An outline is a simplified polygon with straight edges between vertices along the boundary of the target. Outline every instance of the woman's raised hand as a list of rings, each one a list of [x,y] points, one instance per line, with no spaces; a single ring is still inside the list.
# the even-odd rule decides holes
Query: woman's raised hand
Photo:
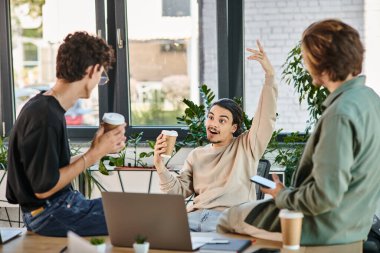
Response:
[[[246,50],[252,54],[246,58],[249,60],[255,60],[259,62],[267,75],[274,75],[274,69],[265,52],[259,40],[255,41],[257,42],[258,50],[256,49],[247,48]]]

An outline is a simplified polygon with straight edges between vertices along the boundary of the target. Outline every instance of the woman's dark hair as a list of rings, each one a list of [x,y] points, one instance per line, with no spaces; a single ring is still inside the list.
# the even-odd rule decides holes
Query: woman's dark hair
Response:
[[[360,40],[360,37],[358,31],[346,24],[338,20],[328,19],[311,24],[304,32],[301,43],[304,58],[307,58],[311,74],[321,75],[324,71],[329,77],[331,81],[344,81],[350,73],[355,76],[361,73],[364,52],[364,48]]]
[[[76,33],[67,35],[63,42],[60,46],[58,52],[56,66],[56,77],[71,82],[81,80],[86,74],[86,69],[90,66],[99,64],[107,70],[115,60],[114,55],[114,50],[103,39],[90,35],[86,32],[74,32]]]
[[[214,106],[217,105],[221,107],[230,111],[233,117],[233,121],[232,124],[236,124],[237,125],[237,129],[233,134],[234,137],[236,137],[240,135],[243,131],[242,127],[243,113],[242,109],[241,108],[236,102],[231,99],[225,98],[223,98],[218,100],[211,105],[209,109],[210,109]]]

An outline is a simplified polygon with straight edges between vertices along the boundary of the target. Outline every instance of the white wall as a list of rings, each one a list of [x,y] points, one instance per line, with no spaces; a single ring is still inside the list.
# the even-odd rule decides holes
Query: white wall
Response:
[[[365,0],[364,10],[365,12],[364,26],[365,32],[365,44],[366,48],[365,69],[364,71],[367,75],[367,85],[371,87],[380,95],[380,76],[378,73],[378,68],[377,63],[379,59],[380,55],[380,0]]]
[[[295,93],[294,89],[281,80],[282,65],[285,61],[288,53],[296,44],[301,38],[302,33],[307,26],[316,21],[328,18],[338,18],[358,29],[363,39],[364,35],[364,0],[318,0],[314,1],[294,0],[278,1],[280,0],[245,0],[245,41],[246,47],[256,47],[255,40],[260,39],[263,43],[268,55],[276,70],[279,84],[279,92],[278,109],[279,117],[277,123],[277,128],[284,128],[285,131],[304,131],[306,121],[309,117],[305,106],[299,106],[298,97]],[[253,115],[261,88],[263,80],[263,74],[260,65],[246,62],[245,72],[246,90],[246,94],[245,98],[247,111],[249,115]]]

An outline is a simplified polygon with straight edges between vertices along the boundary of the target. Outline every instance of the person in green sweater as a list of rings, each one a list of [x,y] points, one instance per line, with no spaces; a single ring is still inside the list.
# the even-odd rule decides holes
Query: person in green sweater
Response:
[[[365,76],[361,76],[364,49],[357,31],[349,25],[337,20],[325,20],[311,24],[303,33],[301,47],[305,66],[311,75],[315,86],[327,88],[330,93],[323,103],[324,110],[311,135],[307,142],[299,165],[293,176],[291,187],[285,187],[276,176],[272,176],[277,185],[275,189],[261,189],[265,193],[271,195],[273,199],[260,202],[253,202],[234,207],[224,213],[220,220],[218,231],[235,232],[259,236],[266,232],[280,232],[278,213],[280,209],[300,211],[304,214],[301,245],[324,245],[360,243],[367,237],[380,195],[378,184],[380,180],[380,134],[379,130],[380,120],[380,98],[373,90],[365,85]],[[272,233],[274,237],[280,234]]]
[[[265,73],[265,80],[251,128],[242,134],[241,127],[243,114],[241,108],[231,99],[221,99],[215,102],[209,110],[205,123],[209,144],[205,146],[196,148],[190,152],[179,175],[175,176],[166,168],[160,155],[166,150],[166,139],[161,133],[157,139],[154,152],[154,163],[159,176],[161,190],[166,193],[179,194],[187,197],[194,193],[193,205],[188,207],[189,226],[192,231],[215,231],[218,218],[221,212],[231,206],[256,199],[255,188],[250,181],[250,177],[256,174],[258,163],[263,154],[272,135],[276,118],[277,86],[275,82],[273,68],[261,45],[258,41],[258,50],[247,49],[251,54],[247,59],[258,61],[261,65]]]

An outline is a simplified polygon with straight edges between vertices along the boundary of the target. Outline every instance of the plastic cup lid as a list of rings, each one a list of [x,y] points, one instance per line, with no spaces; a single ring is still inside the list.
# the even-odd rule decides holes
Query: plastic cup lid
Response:
[[[279,212],[279,217],[282,218],[294,219],[298,218],[302,218],[304,217],[303,213],[294,211],[291,211],[287,209],[281,209],[280,214]]]
[[[163,130],[162,133],[163,135],[172,136],[178,136],[178,135],[177,131],[173,130],[172,131],[168,130]]]
[[[103,122],[113,125],[119,125],[124,123],[125,121],[125,119],[123,115],[116,113],[104,113],[103,118],[102,117]]]

